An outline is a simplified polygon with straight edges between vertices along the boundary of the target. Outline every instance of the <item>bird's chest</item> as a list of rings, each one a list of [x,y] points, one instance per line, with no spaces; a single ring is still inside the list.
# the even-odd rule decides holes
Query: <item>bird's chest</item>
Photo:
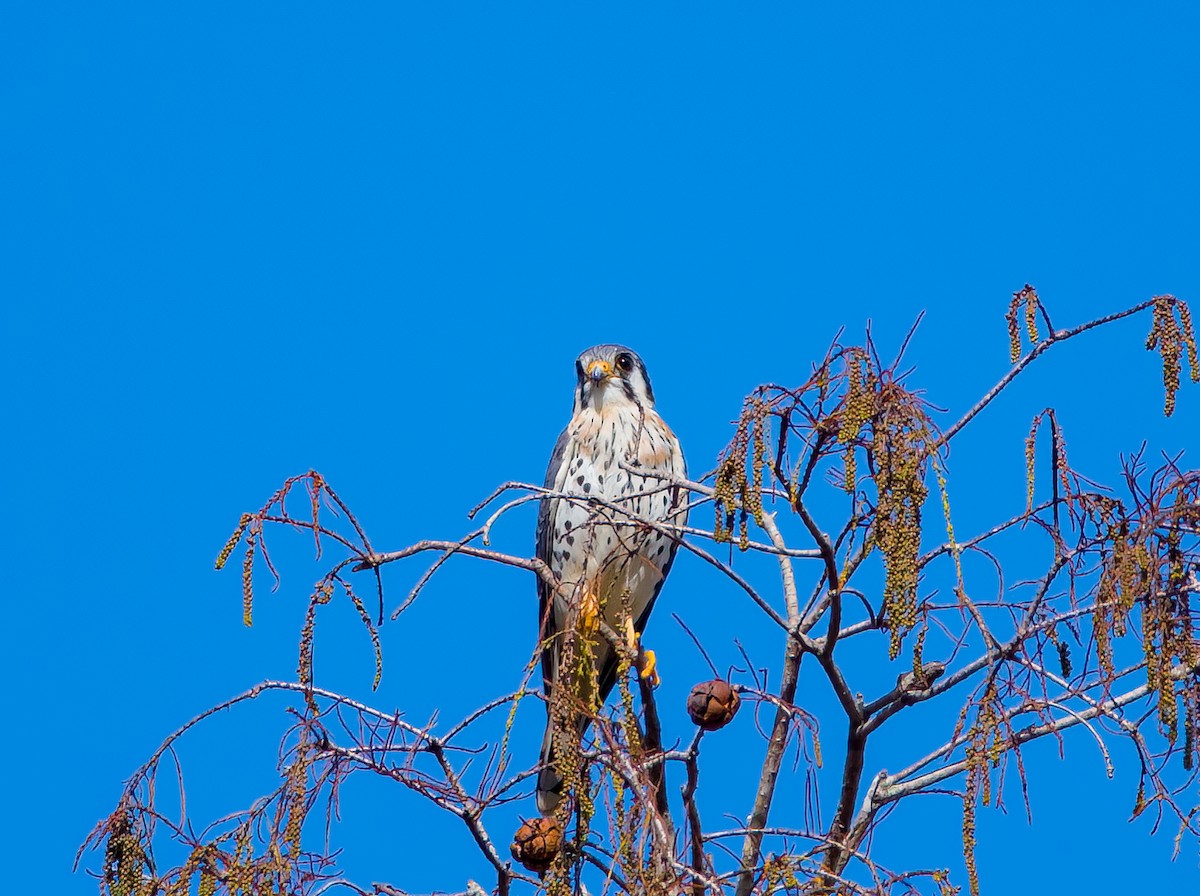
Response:
[[[655,420],[630,414],[598,414],[586,415],[577,424],[573,435],[574,455],[567,467],[567,476],[562,488],[567,493],[599,498],[605,501],[616,503],[629,512],[653,517],[647,492],[665,493],[662,481],[649,474],[671,474],[669,443]],[[665,518],[665,513],[654,518]]]
[[[650,473],[672,474],[669,434],[639,416],[628,420],[618,415],[593,414],[578,420],[572,435],[573,448],[560,479],[559,491],[588,500],[561,501],[556,513],[555,538],[565,562],[563,572],[570,575],[570,567],[601,563],[619,553],[642,553],[648,539],[655,541],[666,538],[649,530],[644,521],[663,522],[670,516],[673,490]]]

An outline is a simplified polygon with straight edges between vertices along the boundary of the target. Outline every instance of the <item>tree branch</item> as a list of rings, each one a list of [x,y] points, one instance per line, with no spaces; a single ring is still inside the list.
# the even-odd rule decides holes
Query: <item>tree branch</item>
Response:
[[[1149,299],[1123,311],[1107,315],[1066,330],[1053,331],[1040,343],[1018,360],[1011,370],[999,381],[962,417],[941,435],[930,450],[936,451],[944,445],[997,397],[1024,369],[1052,346],[1096,327],[1130,316],[1154,305],[1156,299]]]

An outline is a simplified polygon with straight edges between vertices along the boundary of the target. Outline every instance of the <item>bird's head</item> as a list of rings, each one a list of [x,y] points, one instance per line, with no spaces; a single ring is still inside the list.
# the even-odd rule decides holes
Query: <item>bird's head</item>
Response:
[[[636,352],[622,345],[605,344],[586,349],[576,361],[577,383],[575,402],[576,413],[588,406],[597,411],[622,404],[637,405],[648,410],[654,406],[653,392],[644,363]]]

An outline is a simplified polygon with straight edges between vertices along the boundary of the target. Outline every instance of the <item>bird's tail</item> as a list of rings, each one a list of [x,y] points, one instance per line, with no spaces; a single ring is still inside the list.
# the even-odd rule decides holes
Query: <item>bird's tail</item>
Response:
[[[553,743],[553,723],[548,719],[541,749],[541,766],[537,777],[536,800],[539,812],[544,816],[551,816],[558,807],[562,797],[563,780],[555,769]]]

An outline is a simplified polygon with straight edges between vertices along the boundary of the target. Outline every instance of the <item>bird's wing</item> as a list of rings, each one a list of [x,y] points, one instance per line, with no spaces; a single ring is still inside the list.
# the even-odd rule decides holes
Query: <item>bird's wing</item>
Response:
[[[551,686],[557,675],[558,645],[558,623],[553,590],[540,576],[538,582],[540,630],[539,638],[544,647],[542,654],[543,680],[545,694],[549,695]],[[558,571],[552,553],[557,509],[562,502],[544,497],[540,503],[536,531],[536,556],[554,571]],[[568,427],[563,430],[557,440],[548,465],[544,488],[561,492],[566,470],[570,460],[567,456],[571,443]]]

